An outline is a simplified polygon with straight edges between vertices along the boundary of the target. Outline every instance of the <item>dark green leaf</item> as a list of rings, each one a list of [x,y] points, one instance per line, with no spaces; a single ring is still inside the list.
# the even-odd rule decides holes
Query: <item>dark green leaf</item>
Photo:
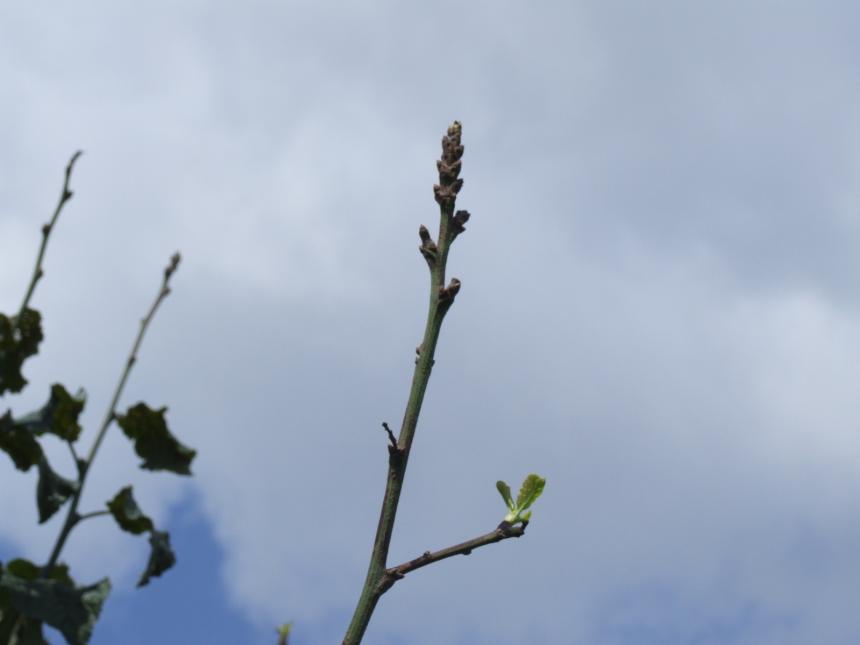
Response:
[[[81,432],[81,428],[77,421],[84,407],[86,398],[85,392],[81,389],[73,398],[61,384],[54,384],[51,388],[51,392],[48,402],[40,409],[16,420],[17,425],[22,426],[37,435],[51,433],[65,440],[74,442]]]
[[[11,633],[17,623],[18,613],[10,608],[0,608],[0,643],[6,644],[11,642]]]
[[[77,587],[52,579],[27,580],[7,571],[0,576],[0,589],[8,593],[14,609],[29,618],[46,623],[60,631],[70,645],[85,645],[89,640],[105,600],[111,589],[110,581],[106,578],[95,584],[84,587]]]
[[[126,415],[117,415],[118,422],[124,433],[134,441],[136,453],[144,460],[140,468],[152,470],[165,470],[184,475],[191,475],[190,465],[197,452],[181,444],[168,430],[164,416],[167,408],[153,410],[143,403],[138,403],[127,411]]]
[[[11,634],[17,623],[19,614],[11,608],[0,608],[3,611],[0,611],[0,643],[6,644],[11,642]]]
[[[38,352],[38,346],[43,338],[41,327],[41,316],[38,311],[31,309],[25,309],[19,327],[13,332],[15,325],[15,317],[10,317],[0,314],[0,396],[9,391],[15,393],[21,391],[27,382],[21,373],[21,368],[25,360]]]
[[[79,485],[77,481],[67,479],[55,473],[44,456],[39,463],[39,478],[37,486],[37,504],[39,515],[39,523],[45,523],[78,489]]]
[[[62,563],[54,566],[48,579],[56,580],[69,586],[74,586],[75,583],[69,574],[69,570],[68,565]]]
[[[541,494],[545,485],[545,479],[535,474],[529,474],[523,483],[519,492],[516,504],[516,508],[520,511],[528,509]]]
[[[42,629],[43,622],[30,618],[25,618],[18,632],[16,645],[50,645],[44,637]]]
[[[149,560],[147,566],[140,579],[137,586],[141,587],[149,583],[150,578],[159,576],[174,565],[176,561],[175,555],[170,545],[168,533],[153,530],[150,535],[149,541],[151,546],[151,551]]]
[[[121,528],[126,531],[135,534],[140,534],[146,531],[152,531],[154,527],[150,518],[144,515],[134,499],[131,486],[123,488],[111,501],[107,502],[107,506],[113,516]]]
[[[36,580],[38,577],[40,572],[40,568],[30,561],[23,559],[15,559],[7,563],[6,568],[6,572],[25,580]]]
[[[37,440],[27,429],[16,425],[12,418],[11,413],[7,411],[0,419],[0,449],[7,453],[19,470],[26,471],[31,467],[39,463],[42,456],[42,450]]]
[[[496,486],[503,499],[510,510],[513,511],[515,508],[510,488],[505,482],[500,480],[501,481],[497,481]]]

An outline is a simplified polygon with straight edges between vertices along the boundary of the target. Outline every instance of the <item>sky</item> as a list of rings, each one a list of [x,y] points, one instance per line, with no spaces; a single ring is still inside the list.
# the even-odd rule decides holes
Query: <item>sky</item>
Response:
[[[399,425],[426,314],[427,269],[417,250],[419,224],[434,229],[439,217],[432,193],[441,135],[455,118],[463,123],[463,188],[457,205],[473,215],[447,266],[463,286],[444,324],[389,554],[392,565],[492,530],[506,512],[493,485],[537,472],[548,480],[525,535],[411,573],[381,599],[364,640],[368,644],[847,645],[860,642],[856,594],[860,570],[860,196],[859,7],[848,2],[435,2],[155,2],[144,5],[113,2],[10,4],[0,6],[0,312],[15,312],[27,286],[43,225],[57,200],[65,162],[81,148],[69,202],[52,237],[33,305],[43,313],[46,340],[25,369],[30,387],[0,402],[18,415],[42,405],[52,382],[88,390],[82,445],[91,443],[142,317],[173,251],[184,255],[170,295],[153,323],[120,405],[166,405],[169,428],[197,452],[192,478],[142,471],[125,437],[112,428],[93,468],[81,508],[93,510],[130,483],[142,508],[172,535],[178,565],[141,591],[133,588],[147,557],[147,544],[99,517],[76,528],[62,557],[82,584],[109,575],[114,585],[92,644],[274,644],[276,625],[294,620],[293,645],[340,642],[363,582],[386,477],[385,421]],[[0,558],[47,559],[62,517],[37,525],[34,472],[22,474],[0,457]],[[54,466],[72,475],[63,446],[47,445]]]

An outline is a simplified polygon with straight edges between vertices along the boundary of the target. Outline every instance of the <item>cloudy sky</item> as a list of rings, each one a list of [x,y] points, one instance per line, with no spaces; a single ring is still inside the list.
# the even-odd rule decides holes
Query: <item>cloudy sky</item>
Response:
[[[400,422],[426,312],[427,270],[417,250],[419,225],[438,222],[432,191],[441,134],[454,118],[463,122],[465,185],[457,205],[473,213],[468,230],[453,247],[448,270],[464,284],[445,324],[408,474],[391,551],[392,564],[491,530],[505,513],[493,483],[539,472],[549,482],[526,535],[413,573],[382,598],[365,639],[369,644],[516,643],[595,645],[846,645],[860,642],[857,584],[860,577],[860,158],[859,9],[846,2],[353,2],[193,2],[4,4],[0,12],[0,312],[17,310],[69,155],[84,148],[72,182],[75,192],[53,236],[34,304],[45,316],[46,342],[24,370],[32,386],[2,402],[18,415],[42,404],[53,381],[89,391],[83,443],[91,441],[141,318],[156,291],[162,267],[177,248],[185,258],[142,351],[122,404],[168,405],[171,430],[199,451],[192,479],[141,471],[127,441],[114,428],[93,469],[81,510],[95,509],[124,485],[134,484],[140,505],[172,534],[179,565],[142,591],[134,590],[147,545],[99,518],[77,528],[64,556],[81,583],[111,575],[114,586],[93,644],[273,644],[275,625],[293,619],[296,645],[340,642],[363,580],[386,475],[384,421]],[[0,558],[46,559],[60,522],[36,525],[35,473],[20,474],[5,457],[0,462]],[[60,446],[50,446],[57,467],[71,473]]]

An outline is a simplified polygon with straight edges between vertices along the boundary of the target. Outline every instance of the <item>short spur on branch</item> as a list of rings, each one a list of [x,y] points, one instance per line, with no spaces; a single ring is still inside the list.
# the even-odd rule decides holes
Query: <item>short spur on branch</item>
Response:
[[[545,480],[534,474],[527,476],[516,502],[512,499],[509,487],[501,481],[497,485],[510,511],[495,530],[462,543],[435,552],[425,551],[420,557],[392,567],[388,566],[388,554],[399,501],[419,416],[434,361],[434,355],[443,320],[454,303],[461,288],[461,281],[454,277],[445,283],[448,254],[452,243],[464,230],[471,214],[464,210],[455,210],[457,196],[464,184],[460,176],[464,148],[461,141],[462,125],[455,120],[442,140],[442,157],[437,163],[439,183],[434,186],[434,195],[440,209],[440,220],[436,240],[424,224],[419,227],[420,251],[430,270],[430,292],[428,316],[423,338],[416,350],[414,374],[400,433],[396,438],[387,423],[383,423],[389,442],[388,470],[380,517],[364,585],[353,616],[343,641],[344,645],[356,645],[361,642],[380,597],[399,580],[412,571],[455,555],[468,555],[474,549],[510,538],[522,536],[531,516],[530,507],[543,491]]]

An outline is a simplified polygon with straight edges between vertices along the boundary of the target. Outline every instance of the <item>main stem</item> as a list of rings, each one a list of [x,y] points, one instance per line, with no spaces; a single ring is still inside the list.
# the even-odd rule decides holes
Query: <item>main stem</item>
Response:
[[[352,619],[343,641],[343,645],[356,645],[361,642],[379,598],[391,585],[384,585],[388,554],[404,479],[420,412],[434,362],[434,355],[442,324],[448,305],[443,306],[440,297],[445,284],[446,263],[449,249],[454,236],[451,231],[454,203],[453,199],[446,203],[440,203],[440,222],[437,251],[435,261],[431,263],[431,273],[428,315],[423,340],[420,346],[406,408],[396,447],[391,446],[386,487],[369,566],[364,585]]]

